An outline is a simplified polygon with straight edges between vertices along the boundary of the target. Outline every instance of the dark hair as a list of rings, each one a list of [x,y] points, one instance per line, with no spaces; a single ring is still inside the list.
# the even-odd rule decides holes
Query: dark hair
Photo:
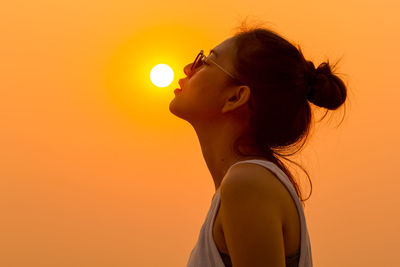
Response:
[[[249,102],[251,113],[248,131],[234,141],[234,151],[243,156],[254,156],[254,154],[241,153],[240,147],[250,146],[261,156],[278,165],[282,170],[288,176],[304,206],[304,201],[311,197],[312,185],[308,172],[298,164],[286,158],[298,152],[304,145],[310,130],[312,115],[309,101],[316,106],[328,109],[321,120],[325,117],[329,110],[336,110],[345,102],[347,95],[347,88],[341,79],[332,72],[329,62],[321,63],[316,70],[313,62],[306,60],[299,45],[297,48],[272,30],[258,27],[251,29],[243,27],[234,36],[234,40],[237,51],[234,60],[234,74],[239,80],[231,80],[235,84],[248,85],[251,90]],[[301,192],[291,173],[278,157],[279,156],[299,166],[306,174],[311,184],[311,190],[308,198],[304,200]],[[286,154],[281,152],[295,148],[303,139],[304,141],[296,151]]]

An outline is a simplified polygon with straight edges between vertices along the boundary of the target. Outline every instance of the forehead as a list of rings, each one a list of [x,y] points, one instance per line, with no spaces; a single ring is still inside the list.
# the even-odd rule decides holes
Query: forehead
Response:
[[[215,50],[219,57],[220,54],[225,56],[228,54],[232,54],[234,49],[234,41],[233,37],[232,37],[225,40],[213,48],[213,50]]]
[[[232,58],[234,54],[235,50],[234,41],[234,37],[232,37],[225,40],[213,48],[214,52],[215,51],[217,55],[216,59],[217,58],[220,62],[225,61],[230,61]]]

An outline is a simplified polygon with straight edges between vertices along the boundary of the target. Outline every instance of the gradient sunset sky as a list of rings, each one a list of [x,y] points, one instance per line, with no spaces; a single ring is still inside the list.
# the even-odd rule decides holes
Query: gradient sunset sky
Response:
[[[332,62],[342,58],[336,70],[348,87],[345,120],[339,125],[344,109],[337,110],[317,124],[304,150],[293,159],[309,171],[313,186],[313,192],[304,209],[311,242],[314,267],[355,267],[398,266],[398,251],[400,239],[400,201],[398,197],[400,186],[399,156],[394,152],[400,149],[399,103],[400,95],[399,69],[400,55],[400,3],[394,0],[282,1],[119,1],[61,0],[17,1],[2,2],[0,13],[0,266],[8,267],[135,266],[184,266],[196,241],[214,192],[214,185],[202,155],[196,133],[189,123],[171,114],[168,108],[180,78],[184,77],[183,66],[191,62],[201,48],[207,51],[233,35],[235,29],[247,16],[250,22],[263,22],[264,26],[277,32],[289,41],[300,45],[306,57],[317,66],[328,59]],[[171,86],[160,88],[151,84],[149,76],[152,66],[162,63],[170,65],[176,74]],[[309,181],[300,169],[294,168],[305,198],[309,195]],[[317,120],[321,113],[315,112]]]

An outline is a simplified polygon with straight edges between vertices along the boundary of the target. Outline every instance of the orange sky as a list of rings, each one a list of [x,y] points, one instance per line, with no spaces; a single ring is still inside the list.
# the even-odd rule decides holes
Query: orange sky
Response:
[[[183,66],[191,61],[200,49],[209,50],[233,34],[234,29],[246,16],[260,20],[292,42],[300,44],[306,57],[317,65],[328,58],[332,63],[343,57],[336,70],[342,74],[349,91],[345,121],[337,128],[343,113],[341,109],[315,126],[315,132],[302,153],[295,158],[309,171],[313,184],[313,194],[306,204],[305,212],[311,240],[314,265],[327,267],[340,266],[397,266],[400,222],[398,193],[400,173],[395,153],[400,147],[399,106],[397,102],[400,98],[399,61],[400,4],[394,0],[370,1],[240,1],[204,1],[200,3],[184,1],[4,1],[0,10],[0,245],[0,266],[24,267],[29,266],[185,266],[209,207],[215,186],[203,159],[197,137],[189,123],[172,115],[168,108],[179,79],[183,77]],[[159,63],[169,64],[175,70],[175,79],[170,86],[161,89],[150,84],[150,68]],[[300,183],[305,196],[309,195],[309,182],[299,169]]]

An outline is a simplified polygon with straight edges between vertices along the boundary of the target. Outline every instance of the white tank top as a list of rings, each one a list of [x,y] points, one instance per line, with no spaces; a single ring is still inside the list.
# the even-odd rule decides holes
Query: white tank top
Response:
[[[212,233],[213,225],[220,202],[219,189],[218,189],[213,198],[210,207],[200,231],[197,242],[192,250],[186,267],[225,267],[224,263],[214,241]],[[301,238],[300,254],[298,267],[313,267],[312,258],[311,245],[306,223],[306,221],[301,203],[294,188],[286,174],[277,166],[272,162],[266,160],[252,159],[250,160],[238,161],[232,165],[228,170],[233,166],[240,163],[253,163],[261,165],[273,172],[287,188],[295,203],[300,216]]]

